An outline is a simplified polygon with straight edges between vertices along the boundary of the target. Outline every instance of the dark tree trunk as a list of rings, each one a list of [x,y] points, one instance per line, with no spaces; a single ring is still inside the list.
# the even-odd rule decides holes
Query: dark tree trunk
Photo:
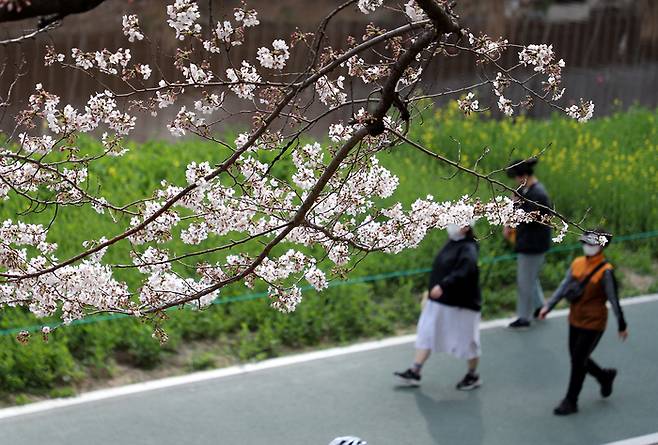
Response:
[[[23,4],[21,8],[0,8],[0,22],[4,22],[20,20],[37,17],[52,16],[57,18],[61,18],[67,15],[89,11],[105,1],[106,0],[30,0],[29,4]]]

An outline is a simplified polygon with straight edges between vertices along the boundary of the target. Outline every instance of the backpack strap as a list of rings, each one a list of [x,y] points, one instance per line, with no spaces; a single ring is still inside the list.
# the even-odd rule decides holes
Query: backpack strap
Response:
[[[592,277],[607,264],[608,264],[607,260],[603,260],[600,264],[595,267],[593,271],[589,273],[586,277],[581,283],[584,285],[588,284]]]

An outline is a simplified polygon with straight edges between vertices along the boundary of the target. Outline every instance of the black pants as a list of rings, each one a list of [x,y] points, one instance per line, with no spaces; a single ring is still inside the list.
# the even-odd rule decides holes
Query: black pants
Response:
[[[599,331],[580,328],[570,325],[569,336],[569,347],[571,359],[571,375],[567,394],[566,398],[572,402],[577,403],[585,378],[588,373],[594,377],[600,382],[604,375],[603,371],[590,357],[597,345],[603,334],[603,331]]]

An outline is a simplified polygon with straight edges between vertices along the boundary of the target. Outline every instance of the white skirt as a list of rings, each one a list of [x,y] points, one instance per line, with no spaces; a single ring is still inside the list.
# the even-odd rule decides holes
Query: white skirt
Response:
[[[481,351],[479,326],[481,318],[480,312],[474,310],[450,306],[428,301],[424,306],[417,327],[417,335],[415,347],[419,349],[428,349],[435,353],[444,352],[461,359],[471,359],[480,357]]]

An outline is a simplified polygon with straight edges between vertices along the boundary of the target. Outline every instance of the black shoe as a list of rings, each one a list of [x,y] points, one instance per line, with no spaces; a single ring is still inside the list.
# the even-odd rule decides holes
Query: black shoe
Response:
[[[604,378],[600,382],[601,388],[600,390],[601,396],[605,398],[609,397],[612,393],[613,389],[613,383],[615,378],[617,374],[617,369],[604,369],[604,374],[605,374]]]
[[[533,314],[533,318],[536,320],[540,320],[539,316],[541,311],[542,307],[537,307],[539,308],[536,308]]]
[[[394,375],[400,379],[404,383],[410,386],[420,386],[421,375],[410,368],[403,372],[394,372]]]
[[[475,389],[481,386],[482,382],[478,374],[469,372],[456,386],[456,389],[463,391],[467,391]]]
[[[508,329],[517,330],[525,330],[529,328],[530,326],[530,322],[524,319],[519,318],[511,323],[507,326]]]
[[[561,403],[553,411],[555,415],[562,416],[573,414],[578,412],[578,408],[576,403],[572,402],[567,399],[563,399]]]

